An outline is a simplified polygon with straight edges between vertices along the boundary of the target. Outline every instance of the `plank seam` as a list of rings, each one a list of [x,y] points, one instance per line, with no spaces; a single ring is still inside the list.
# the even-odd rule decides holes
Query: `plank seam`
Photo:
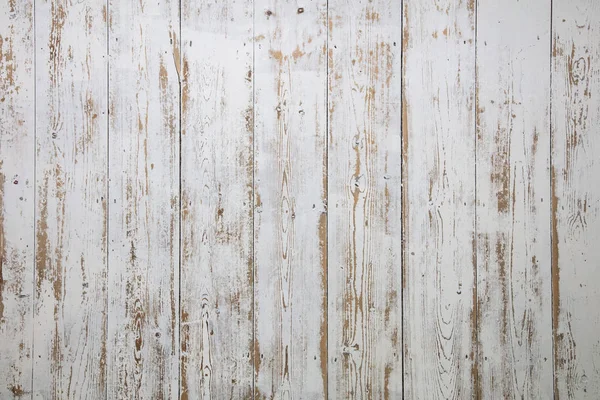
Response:
[[[255,28],[255,18],[256,12],[255,1],[253,0],[252,5],[252,86],[252,157],[252,202],[251,206],[252,214],[252,242],[251,246],[252,256],[252,342],[251,346],[252,376],[252,398],[256,399],[256,356],[256,315],[255,311],[256,301],[255,291],[256,273],[255,240],[256,236],[255,225],[255,209],[256,205],[255,196],[255,153],[256,149],[255,130],[255,120],[256,116],[255,109],[255,52],[256,43],[255,38],[256,33]]]
[[[179,42],[178,46],[179,50],[179,66],[178,71],[179,97],[178,111],[179,115],[179,165],[178,190],[179,194],[178,225],[179,244],[178,253],[178,302],[177,306],[178,314],[178,336],[177,340],[178,368],[178,388],[177,399],[181,398],[181,378],[183,365],[182,360],[181,347],[181,327],[182,323],[181,318],[182,313],[181,306],[181,299],[182,287],[181,283],[182,271],[182,98],[183,52],[182,23],[182,0],[179,0],[178,4],[179,18]]]
[[[401,0],[400,27],[401,38],[400,55],[401,80],[400,87],[401,110],[400,125],[400,141],[401,185],[400,189],[401,209],[400,228],[401,236],[400,240],[401,244],[400,254],[401,283],[400,287],[401,297],[400,317],[401,321],[401,355],[402,359],[401,366],[401,374],[402,372],[401,385],[402,399],[405,399],[405,341],[404,306],[404,294],[406,257],[405,234],[405,210],[406,205],[405,202],[405,185],[408,181],[405,172],[406,164],[403,162],[407,156],[404,151],[405,147],[405,139],[403,134],[404,130],[404,124],[406,124],[404,112],[402,111],[406,105],[404,103],[404,75],[405,71],[404,64],[404,50],[405,45],[403,40],[404,34],[404,21],[405,13],[404,0]]]
[[[550,38],[549,65],[550,80],[549,101],[549,155],[550,177],[550,224],[553,225],[555,220],[556,211],[554,203],[555,185],[553,179],[554,174],[553,153],[553,123],[552,119],[553,103],[553,48],[554,44],[553,23],[553,0],[550,0],[550,30],[549,34]],[[556,318],[555,311],[558,305],[555,291],[553,289],[556,283],[557,275],[558,271],[553,249],[554,249],[556,239],[553,228],[551,225],[550,235],[551,281],[550,290],[552,310],[551,314],[552,324],[552,349],[553,353],[552,362],[552,369],[553,377],[552,381],[553,389],[553,399],[558,400],[557,383],[557,375],[556,366],[558,357],[556,338],[558,322]]]
[[[325,136],[325,174],[326,178],[325,197],[325,212],[326,224],[325,243],[327,256],[325,262],[325,281],[326,287],[324,288],[325,292],[325,300],[324,317],[327,328],[325,344],[327,362],[325,364],[325,398],[329,399],[329,312],[329,233],[329,214],[328,210],[329,206],[329,136],[330,132],[329,99],[329,87],[330,83],[329,78],[330,69],[329,60],[329,41],[331,32],[328,25],[326,29],[327,34],[326,39],[326,66],[325,113],[326,119],[325,123],[326,127]],[[326,24],[329,25],[329,0],[326,0]]]
[[[34,160],[33,183],[34,188],[33,193],[33,206],[34,210],[33,229],[33,268],[32,303],[31,307],[32,311],[31,354],[31,397],[33,398],[34,394],[35,350],[35,310],[37,290],[36,280],[37,280],[36,268],[37,264],[37,176],[37,40],[36,17],[36,2],[33,0],[32,9],[33,35],[33,85],[34,89],[33,98],[33,115],[34,135],[33,142]]]
[[[473,321],[474,323],[472,335],[474,342],[472,345],[475,349],[471,367],[474,372],[473,380],[475,385],[474,394],[476,399],[481,399],[481,394],[479,364],[480,347],[479,338],[479,304],[478,281],[478,198],[478,189],[477,185],[478,177],[477,169],[478,159],[478,126],[477,122],[479,109],[478,57],[478,0],[474,0],[474,82],[475,88],[474,111],[474,195],[474,235],[473,239],[474,243],[473,249],[474,271],[474,301],[473,308],[474,316]]]
[[[111,18],[110,9],[110,0],[106,0],[106,55],[107,59],[106,64],[106,93],[107,99],[106,108],[106,129],[107,133],[106,142],[106,152],[107,156],[106,161],[106,191],[107,195],[106,200],[106,239],[106,280],[104,283],[106,286],[106,330],[107,334],[105,340],[109,341],[110,299],[109,293],[110,289],[109,279],[110,273],[110,267],[109,263],[110,257],[110,242],[109,238],[110,228],[109,224],[110,216],[110,22]],[[108,385],[109,379],[107,373],[109,372],[105,370],[105,399],[108,399]],[[108,346],[107,342],[104,346]],[[110,362],[105,359],[107,363]]]

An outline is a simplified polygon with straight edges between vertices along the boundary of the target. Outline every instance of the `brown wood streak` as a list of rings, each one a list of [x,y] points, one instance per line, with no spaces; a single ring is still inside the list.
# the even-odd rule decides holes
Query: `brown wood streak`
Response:
[[[408,183],[409,165],[409,150],[408,102],[405,95],[406,91],[404,76],[405,75],[406,61],[404,54],[409,45],[410,37],[410,32],[407,26],[409,20],[408,15],[408,6],[404,5],[402,12],[402,23],[403,27],[401,49],[402,53],[401,90],[401,108],[402,114],[401,118],[402,150],[401,158],[402,162],[401,167],[401,180],[402,184],[401,195],[401,268],[401,287],[402,291],[401,300],[402,318],[401,325],[402,345],[401,350],[402,358],[402,396],[405,396],[406,390],[404,386],[405,366],[405,359],[408,355],[408,348],[404,339],[405,335],[405,319],[404,314],[405,292],[407,280],[408,251],[407,240],[409,235],[408,214],[410,210],[408,198],[408,193],[409,187]]]
[[[0,321],[4,315],[5,304],[4,306],[4,292],[5,288],[4,269],[4,263],[6,259],[5,237],[4,214],[4,188],[6,180],[2,169],[4,161],[0,160]],[[0,58],[2,54],[1,37],[0,38]],[[0,60],[1,63],[1,57]]]
[[[560,346],[558,332],[560,312],[560,281],[559,258],[559,248],[558,243],[559,239],[558,230],[558,198],[556,190],[556,172],[554,164],[551,167],[551,218],[552,240],[551,252],[552,298],[552,326],[554,342],[554,362],[555,368],[562,368],[563,364],[560,357],[559,350]],[[554,377],[554,387],[557,391],[559,376],[555,372]],[[555,396],[558,394],[555,391]]]
[[[402,24],[403,28],[402,35],[402,85],[401,89],[402,93],[401,98],[402,117],[401,121],[402,143],[402,195],[401,199],[402,203],[401,221],[402,231],[402,240],[401,244],[402,250],[402,284],[403,296],[407,281],[406,270],[408,256],[408,246],[406,246],[406,239],[409,233],[408,216],[410,211],[408,198],[409,184],[408,186],[409,163],[409,133],[408,118],[409,108],[408,101],[406,97],[405,74],[407,61],[404,55],[409,46],[410,40],[410,30],[408,26],[409,18],[408,4],[403,4],[402,17]],[[406,349],[403,349],[403,355],[406,354]],[[406,299],[402,297],[402,305]],[[402,336],[404,337],[404,321]],[[404,355],[403,357],[403,365],[404,363]]]
[[[326,212],[322,212],[319,220],[319,224],[318,228],[319,236],[320,258],[322,271],[321,274],[321,285],[325,289],[322,297],[321,308],[324,312],[321,319],[320,334],[320,365],[323,389],[325,399],[328,399],[328,310],[328,293],[327,289],[328,285],[328,218]],[[323,177],[323,198],[328,199],[327,188],[327,169],[325,167]],[[327,166],[327,151],[325,155],[324,165]]]
[[[276,81],[278,106],[277,107],[277,155],[278,173],[281,180],[279,193],[282,210],[279,214],[277,223],[281,231],[277,234],[281,247],[279,254],[281,258],[281,264],[278,270],[278,283],[281,300],[281,313],[280,352],[277,356],[280,362],[282,384],[290,381],[290,374],[291,342],[285,342],[284,324],[288,323],[291,331],[293,310],[291,306],[292,270],[292,264],[295,234],[295,225],[293,215],[295,215],[293,194],[290,187],[290,175],[292,171],[291,146],[288,129],[290,116],[287,104],[290,87],[286,87],[286,81],[283,76],[287,71],[287,81],[291,80],[291,61],[288,55],[283,56],[282,51],[270,49],[270,54],[277,62],[277,72]],[[289,311],[289,317],[284,317]]]

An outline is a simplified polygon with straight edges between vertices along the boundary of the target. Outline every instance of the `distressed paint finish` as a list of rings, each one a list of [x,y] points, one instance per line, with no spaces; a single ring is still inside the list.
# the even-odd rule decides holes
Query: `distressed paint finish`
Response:
[[[550,239],[550,176],[549,172],[550,140],[549,117],[550,93],[550,9],[548,0],[520,1],[512,0],[501,3],[491,0],[479,0],[477,8],[477,47],[477,215],[478,303],[477,307],[479,383],[482,393],[491,398],[552,398],[552,362]]]
[[[303,3],[289,0],[0,0],[0,398],[5,399],[397,399],[541,398],[596,399],[600,390],[600,300],[597,241],[600,234],[600,191],[598,184],[600,141],[600,5],[594,0],[402,0],[314,0]]]
[[[31,361],[34,247],[34,190],[35,185],[34,164],[34,74],[33,1],[20,1],[0,0],[0,339],[0,399],[11,399],[31,394]]]
[[[476,395],[475,338],[475,232],[475,117],[474,108],[475,88],[474,3],[470,1],[436,1],[404,0],[403,53],[403,151],[405,180],[403,206],[405,253],[403,268],[405,277],[403,303],[405,352],[404,359],[404,377],[405,397],[413,399],[465,399]]]
[[[175,0],[157,2],[143,1],[110,1],[109,6],[109,131],[109,237],[108,398],[123,399],[177,399],[179,387],[179,79],[179,2]]]
[[[327,215],[326,134],[326,77],[327,5],[324,0],[300,4],[294,1],[256,0],[255,5],[255,177],[255,253],[255,379],[256,399],[324,399],[327,391]]]
[[[252,361],[253,316],[252,253],[252,196],[253,44],[252,39],[253,13],[251,0],[221,2],[184,0],[182,4],[182,254],[181,307],[181,399],[244,399],[252,397],[253,366]]]
[[[391,0],[363,2],[351,7],[343,0],[329,0],[329,134],[328,138],[329,226],[329,347],[329,394],[332,398],[357,399],[393,399],[402,397],[401,288],[401,76],[401,8]]]
[[[600,90],[600,4],[594,0],[560,1],[554,0],[553,16],[552,83],[552,215],[552,306],[555,349],[555,394],[562,399],[596,399],[600,390],[600,314],[598,310],[600,291],[597,284],[600,279],[598,240],[600,236],[600,189],[598,185],[598,173],[600,169],[600,101],[598,97]]]
[[[105,398],[106,381],[107,309],[107,233],[106,229],[107,211],[107,103],[106,10],[104,1],[77,2],[62,0],[35,1],[36,41],[36,250],[33,374],[34,398],[85,399]]]

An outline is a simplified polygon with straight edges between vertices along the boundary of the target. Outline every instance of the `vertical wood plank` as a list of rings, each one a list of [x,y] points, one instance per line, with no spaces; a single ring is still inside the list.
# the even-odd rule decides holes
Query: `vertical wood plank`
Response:
[[[107,223],[107,67],[106,2],[98,0],[83,2],[50,0],[36,2],[35,10],[36,32],[36,200],[36,293],[34,339],[34,397],[67,399],[104,398],[106,382],[107,270]]]
[[[139,399],[168,399],[177,397],[179,390],[179,61],[179,0],[126,2],[109,1],[109,139],[109,279],[108,398]]]
[[[332,398],[357,399],[392,399],[402,397],[401,286],[401,64],[401,7],[398,2],[383,0],[355,3],[351,8],[345,0],[329,0],[329,134],[328,138],[329,226],[329,393]]]
[[[327,397],[327,245],[326,72],[327,6],[326,1],[299,3],[295,1],[255,0],[255,7],[255,229],[255,385],[257,398],[289,398],[322,399]]]
[[[474,308],[476,299],[475,274],[475,114],[474,106],[475,84],[474,1],[436,1],[404,0],[403,63],[403,141],[406,184],[403,189],[405,256],[404,264],[405,284],[403,302],[405,353],[405,397],[413,399],[469,399],[476,394],[475,339],[475,317]]]
[[[34,72],[33,1],[20,1],[0,0],[0,339],[0,399],[12,399],[31,394],[32,348],[32,319],[34,248],[34,193],[35,177],[34,154]]]
[[[253,91],[252,46],[253,13],[251,0],[202,1],[182,0],[182,11],[182,227],[181,316],[182,320],[181,399],[252,399],[253,366],[252,361],[253,316],[252,251],[252,173]]]
[[[479,0],[477,8],[477,121],[477,223],[479,380],[482,393],[491,398],[551,398],[553,393],[552,366],[550,239],[550,178],[549,169],[550,145],[549,116],[550,90],[550,4],[548,0],[520,1],[512,0],[499,3],[492,0]]]
[[[553,326],[555,345],[554,356],[556,396],[567,399],[594,399],[600,392],[600,314],[598,310],[600,295],[598,284],[600,278],[598,240],[600,233],[600,189],[597,184],[600,171],[600,101],[598,97],[600,90],[600,4],[592,0],[562,1],[554,0],[553,5],[552,94],[552,189],[552,268]]]

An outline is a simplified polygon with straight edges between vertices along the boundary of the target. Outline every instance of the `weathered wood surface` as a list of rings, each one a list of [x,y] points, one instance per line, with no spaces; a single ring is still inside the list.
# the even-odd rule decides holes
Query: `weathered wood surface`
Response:
[[[106,396],[107,302],[107,57],[107,11],[105,1],[74,2],[63,0],[35,1],[36,81],[36,166],[35,297],[33,368],[34,398],[81,399],[98,399]]]
[[[403,298],[404,324],[404,396],[411,399],[465,399],[476,395],[475,314],[476,289],[475,282],[475,10],[473,1],[437,1],[405,0],[403,20],[403,148],[405,184],[403,188],[404,254],[404,294]]]
[[[499,2],[492,0],[479,0],[477,7],[477,71],[477,211],[477,321],[479,389],[488,398],[525,398],[532,399],[551,398],[553,389],[552,370],[552,346],[550,244],[550,128],[550,9],[546,0],[522,2],[514,0]]]
[[[600,302],[600,290],[598,286],[600,279],[598,238],[600,238],[600,190],[598,177],[600,170],[600,52],[600,4],[592,0],[554,1],[552,28],[553,45],[552,50],[552,191],[551,196],[553,333],[554,331],[555,396],[562,399],[596,399],[600,391],[600,313],[598,309]]]
[[[17,1],[1,0],[0,5],[0,399],[10,399],[31,396],[32,348],[32,313],[33,297],[35,173],[34,160],[34,61],[33,12],[33,1]]]
[[[255,393],[257,398],[276,399],[296,398],[321,399],[326,397],[327,387],[327,181],[326,137],[327,21],[327,3],[321,0],[300,5],[295,1],[255,0],[255,70],[254,81],[255,87],[254,240],[255,278],[254,282],[255,310]]]
[[[597,398],[600,391],[600,300],[597,241],[599,234],[600,110],[600,5],[593,0],[434,0],[316,0],[304,3],[287,0],[137,0],[0,0],[0,399],[52,399],[334,399]]]
[[[253,379],[253,266],[252,248],[253,198],[252,134],[253,104],[253,40],[252,36],[253,18],[252,2],[227,0],[219,2],[183,0],[182,7],[182,184],[181,345],[181,399],[244,399],[252,397]]]
[[[115,0],[108,4],[109,28],[109,186],[108,225],[109,253],[107,397],[117,399],[177,399],[179,388],[179,108],[179,2],[175,0],[130,2]]]
[[[364,2],[350,8],[345,0],[329,0],[328,80],[329,132],[328,136],[329,228],[328,232],[329,330],[329,394],[331,398],[358,399],[392,399],[402,397],[401,266],[401,161],[401,8],[388,0]]]

